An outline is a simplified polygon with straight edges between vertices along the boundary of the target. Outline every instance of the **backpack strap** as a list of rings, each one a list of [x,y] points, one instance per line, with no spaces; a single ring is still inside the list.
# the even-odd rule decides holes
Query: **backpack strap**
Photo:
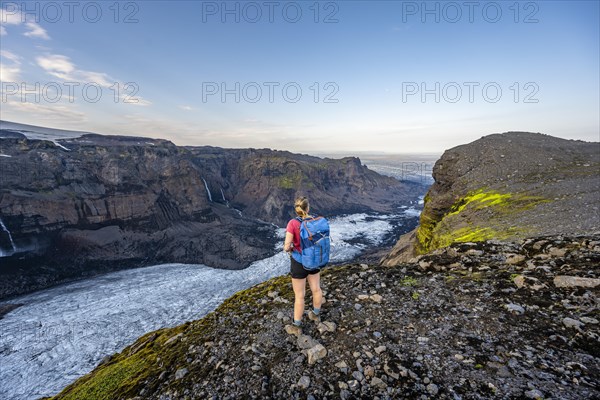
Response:
[[[323,218],[320,216],[318,217],[314,217],[308,218],[304,220],[303,221],[304,226],[309,235],[309,240],[313,241],[313,236],[309,229],[308,230],[307,222],[308,220],[315,221]]]

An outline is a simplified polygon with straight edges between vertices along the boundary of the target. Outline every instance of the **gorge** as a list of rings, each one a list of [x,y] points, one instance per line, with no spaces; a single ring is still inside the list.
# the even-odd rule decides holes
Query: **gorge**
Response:
[[[434,166],[434,184],[426,196],[418,229],[400,240],[381,265],[352,263],[328,269],[322,274],[326,301],[320,322],[305,321],[300,334],[289,329],[289,303],[293,298],[288,277],[280,276],[235,294],[203,319],[147,333],[122,351],[106,359],[90,373],[71,384],[52,399],[73,399],[94,397],[143,399],[258,398],[439,398],[462,399],[502,398],[595,398],[600,396],[600,322],[599,295],[600,235],[598,213],[600,143],[564,140],[534,133],[514,132],[487,136],[475,142],[448,150]],[[512,171],[506,175],[489,171]]]
[[[35,133],[42,128],[9,125],[0,131],[0,216],[6,228],[0,231],[0,248],[3,252],[0,285],[0,299],[21,294],[71,280],[119,269],[169,263],[190,263],[228,269],[246,268],[251,262],[273,255],[274,227],[284,225],[292,215],[291,202],[298,193],[309,195],[314,211],[327,216],[367,212],[390,213],[422,196],[426,187],[413,182],[398,180],[378,174],[363,166],[358,158],[328,159],[265,149],[225,149],[210,147],[181,147],[165,140],[131,137],[66,134],[67,138],[55,137],[61,133]]]

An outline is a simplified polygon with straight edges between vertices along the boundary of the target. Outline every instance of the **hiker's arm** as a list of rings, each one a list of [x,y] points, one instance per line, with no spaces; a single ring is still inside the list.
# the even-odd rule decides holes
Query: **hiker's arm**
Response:
[[[293,248],[293,236],[291,233],[287,232],[286,231],[284,246],[284,251],[287,252],[291,252]]]

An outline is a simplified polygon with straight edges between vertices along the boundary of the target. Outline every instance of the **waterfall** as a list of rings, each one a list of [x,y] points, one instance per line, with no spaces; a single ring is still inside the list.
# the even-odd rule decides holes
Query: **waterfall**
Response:
[[[223,201],[226,203],[227,207],[229,207],[229,203],[226,199],[224,195],[224,193],[222,187],[220,189],[222,196]]]
[[[206,181],[203,177],[202,179],[204,182],[204,183],[207,193],[209,201],[212,202],[213,200],[212,201],[212,196]]]
[[[16,251],[16,247],[13,240],[12,236],[10,232],[4,224],[1,218],[0,221],[0,228],[7,233],[10,243],[12,247],[12,251],[14,252]],[[3,253],[2,255],[4,255]]]

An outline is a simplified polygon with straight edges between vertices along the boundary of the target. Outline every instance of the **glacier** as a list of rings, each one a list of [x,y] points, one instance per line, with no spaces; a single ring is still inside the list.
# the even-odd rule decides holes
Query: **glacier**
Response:
[[[24,304],[0,319],[0,398],[10,400],[32,399],[56,394],[67,385],[89,372],[106,356],[120,351],[143,334],[164,327],[172,327],[188,321],[202,318],[234,293],[274,277],[289,273],[289,257],[281,251],[272,257],[254,262],[248,268],[241,270],[220,270],[201,265],[167,264],[115,272],[58,286],[5,301],[0,304]],[[416,218],[415,207],[399,211],[397,215],[379,215],[357,214],[331,218],[332,262],[337,263],[351,260],[368,247],[382,243],[394,227]],[[281,249],[285,230],[278,229],[276,235],[276,249]]]

